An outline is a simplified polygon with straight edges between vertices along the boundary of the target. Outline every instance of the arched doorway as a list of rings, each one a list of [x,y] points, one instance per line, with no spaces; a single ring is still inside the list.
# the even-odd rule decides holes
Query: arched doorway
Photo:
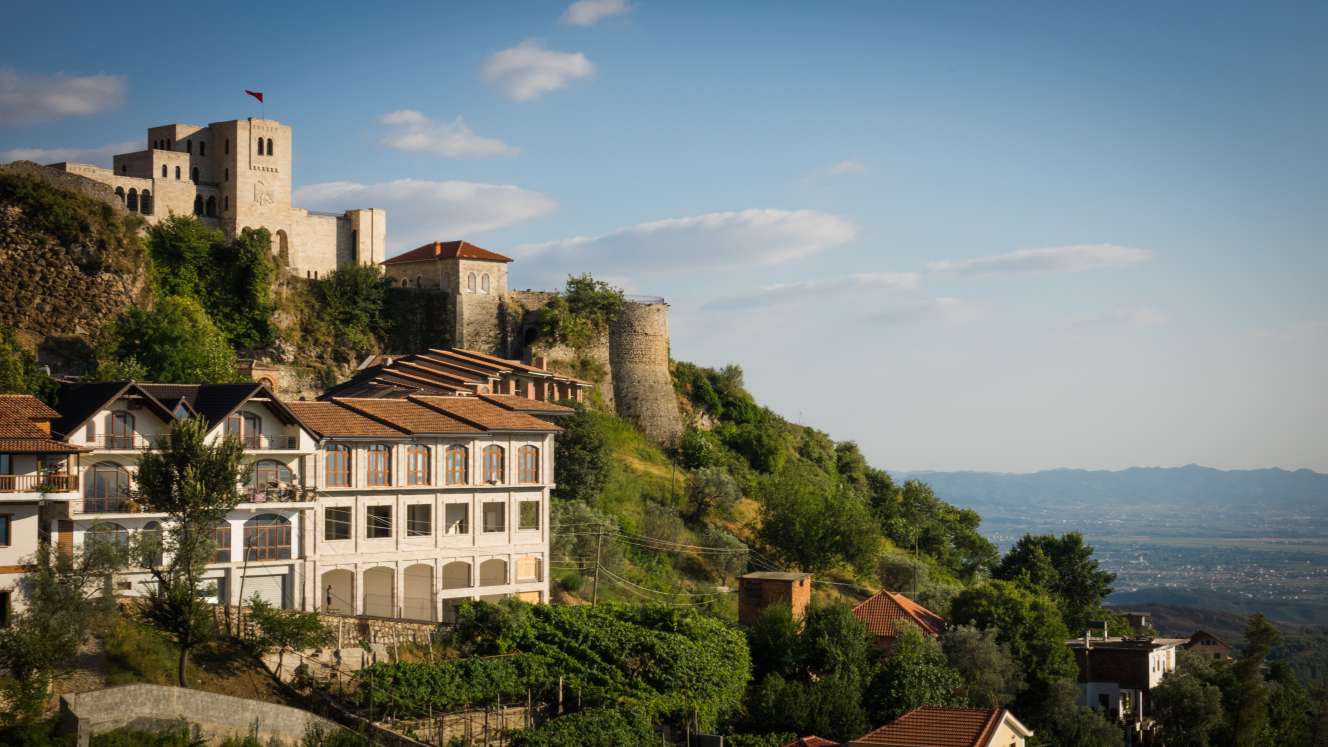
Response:
[[[283,228],[275,233],[277,256],[281,265],[286,266],[290,266],[290,253],[289,238],[287,233]]]
[[[508,584],[507,561],[503,559],[494,558],[483,561],[480,565],[480,586],[496,586]]]
[[[396,608],[394,596],[395,578],[395,571],[389,567],[374,567],[365,571],[363,575],[363,614],[382,617],[393,617]]]
[[[423,564],[417,564],[407,567],[403,572],[403,586],[402,617],[410,619],[433,620],[433,576],[434,570],[432,566]]]
[[[471,567],[469,563],[464,561],[453,561],[444,565],[442,569],[442,588],[446,590],[455,589],[463,589],[471,587]]]
[[[349,569],[333,569],[323,573],[321,579],[319,604],[321,609],[327,613],[350,615],[354,615],[354,572]]]

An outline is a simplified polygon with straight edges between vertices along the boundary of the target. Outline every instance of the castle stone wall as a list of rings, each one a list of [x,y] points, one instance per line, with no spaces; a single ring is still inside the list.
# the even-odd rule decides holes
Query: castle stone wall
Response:
[[[611,325],[609,337],[609,356],[612,368],[615,412],[633,422],[653,441],[664,444],[676,444],[684,429],[669,369],[668,305],[662,303],[646,304],[628,302]]]

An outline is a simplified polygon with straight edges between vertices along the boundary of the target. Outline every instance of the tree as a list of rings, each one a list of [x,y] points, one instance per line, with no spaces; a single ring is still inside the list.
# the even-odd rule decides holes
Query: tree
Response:
[[[680,441],[679,452],[681,464],[685,467],[691,469],[700,469],[720,465],[725,461],[725,448],[716,436],[712,432],[698,429],[690,426],[684,432]]]
[[[6,673],[0,680],[0,689],[11,707],[6,714],[11,721],[28,724],[40,717],[51,682],[56,675],[72,666],[80,646],[91,632],[99,615],[107,613],[113,605],[113,600],[102,594],[107,584],[97,583],[125,565],[126,557],[122,548],[108,543],[94,543],[77,552],[53,552],[49,543],[39,543],[31,569],[19,582],[26,604],[25,610],[13,616],[8,626],[0,630],[0,669]]]
[[[991,629],[984,630],[961,624],[948,630],[940,641],[947,663],[959,673],[961,680],[960,693],[969,705],[980,708],[999,708],[1008,706],[1024,688],[1024,679],[1018,663],[1011,655],[1008,646],[998,641],[996,631]]]
[[[608,480],[610,465],[610,448],[606,437],[599,425],[597,415],[582,405],[577,403],[575,412],[561,423],[564,430],[555,440],[555,456],[557,468],[557,487],[554,494],[559,499],[584,502],[593,505],[598,499]]]
[[[673,508],[651,501],[647,501],[645,507],[643,518],[643,531],[646,536],[654,539],[672,543],[678,541],[684,529],[684,525],[681,518]]]
[[[740,539],[724,529],[714,526],[707,526],[702,538],[704,545],[711,548],[719,548],[725,551],[708,553],[706,557],[719,573],[725,582],[743,572],[747,566],[748,548]]]
[[[867,707],[874,723],[886,723],[894,720],[912,709],[926,705],[939,706],[960,706],[965,704],[961,690],[963,682],[958,671],[949,666],[939,643],[934,639],[924,635],[913,625],[903,622],[895,640],[894,649],[868,687],[866,698]]]
[[[700,521],[712,510],[724,516],[728,516],[734,505],[741,497],[741,493],[735,480],[724,468],[711,466],[699,469],[688,475],[687,496],[691,518],[695,521]]]
[[[861,686],[850,677],[832,675],[814,683],[786,679],[777,674],[770,674],[760,681],[753,690],[749,705],[748,721],[764,730],[788,731],[800,734],[814,734],[837,740],[845,740],[860,736],[870,730],[871,724],[863,707]]]
[[[1282,745],[1298,745],[1309,744],[1313,733],[1313,720],[1315,708],[1309,694],[1300,682],[1289,664],[1283,661],[1278,661],[1271,664],[1266,678],[1271,690],[1268,703],[1268,715],[1273,744]]]
[[[1159,727],[1159,739],[1163,747],[1209,747],[1211,734],[1221,722],[1223,717],[1221,690],[1192,673],[1178,671],[1165,677],[1162,683],[1152,691],[1152,714]]]
[[[1260,743],[1268,724],[1268,712],[1269,690],[1264,678],[1263,669],[1268,652],[1281,636],[1260,612],[1249,616],[1245,632],[1245,647],[1243,653],[1235,662],[1232,669],[1236,681],[1238,697],[1237,706],[1233,714],[1232,727],[1234,742],[1239,745],[1254,745]]]
[[[110,326],[108,357],[122,361],[133,360],[140,364],[150,380],[166,383],[222,383],[236,381],[235,355],[223,335],[196,300],[182,296],[172,296],[161,300],[153,310],[131,308]]]
[[[801,673],[799,633],[800,625],[793,619],[788,606],[772,605],[765,608],[747,631],[749,649],[753,664],[753,678],[759,679],[767,674],[777,674],[785,678],[793,678]]]
[[[213,620],[205,600],[209,589],[204,586],[201,572],[214,554],[213,530],[238,503],[242,469],[243,447],[238,437],[230,436],[211,444],[207,440],[209,425],[202,417],[195,417],[175,422],[169,434],[143,452],[138,468],[139,500],[147,511],[167,514],[167,532],[163,545],[171,562],[149,568],[157,586],[140,604],[145,619],[175,641],[179,651],[177,675],[180,686],[187,687],[186,666],[190,650],[213,634]]]
[[[1025,534],[1015,545],[992,573],[995,578],[1017,582],[1033,591],[1044,590],[1056,599],[1068,629],[1081,632],[1101,609],[1102,602],[1111,592],[1115,574],[1101,569],[1097,560],[1092,558],[1093,548],[1085,544],[1081,532],[1072,532],[1061,536]]]
[[[799,641],[799,655],[801,667],[809,675],[820,677],[834,675],[847,678],[857,683],[859,692],[874,673],[877,656],[872,635],[864,623],[852,614],[852,607],[845,602],[813,606],[807,611]]]
[[[376,264],[351,264],[336,269],[323,278],[312,281],[310,288],[314,311],[308,322],[323,330],[313,336],[322,338],[335,347],[334,352],[340,356],[349,356],[375,349],[379,338],[385,331],[383,312],[389,282]]]
[[[598,511],[581,501],[556,501],[551,508],[552,520],[551,557],[556,560],[577,562],[583,571],[591,567],[597,557],[600,566],[613,570],[620,568],[623,557],[621,544],[615,540],[620,528],[617,520],[613,517]]]
[[[576,350],[584,349],[603,337],[613,319],[619,314],[625,302],[623,292],[605,282],[595,280],[589,273],[576,276],[569,276],[563,292],[555,296],[540,312],[540,338],[552,343],[564,345]]]
[[[1078,693],[1076,683],[1063,679],[1053,684],[1047,694],[1045,702],[1039,710],[1039,719],[1034,741],[1030,745],[1045,745],[1049,747],[1120,747],[1124,741],[1120,727],[1104,718],[1100,711],[1077,704]]]
[[[11,327],[0,326],[0,393],[22,393],[33,394],[49,404],[59,389],[57,382],[41,368],[33,354],[19,344],[15,331]]]
[[[786,457],[785,446],[777,431],[767,423],[746,422],[736,426],[727,426],[722,437],[725,444],[735,452],[744,457],[753,469],[764,474],[772,474],[778,472],[783,465]]]
[[[956,596],[951,607],[951,622],[996,630],[998,641],[1008,647],[1014,660],[1020,663],[1027,688],[1015,699],[1015,711],[1037,723],[1039,716],[1046,713],[1056,686],[1076,676],[1077,667],[1066,643],[1069,635],[1054,599],[1045,594],[1035,594],[1010,582],[991,581],[969,589]]]
[[[864,574],[873,568],[880,548],[879,535],[864,502],[850,493],[845,493],[833,479],[806,463],[793,462],[777,474],[762,480],[760,494],[762,499],[760,540],[792,564],[809,571],[825,571],[840,563],[849,563]]]
[[[260,632],[260,641],[263,645],[278,648],[278,676],[282,670],[286,649],[296,650],[320,647],[334,640],[332,633],[321,622],[317,612],[279,611],[255,593],[250,602],[251,615]]]

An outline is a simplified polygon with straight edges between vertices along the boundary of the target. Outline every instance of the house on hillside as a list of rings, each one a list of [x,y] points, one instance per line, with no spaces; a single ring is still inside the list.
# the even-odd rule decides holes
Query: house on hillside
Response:
[[[0,627],[7,625],[11,614],[23,608],[22,591],[19,583],[37,549],[45,531],[43,512],[56,511],[79,498],[79,462],[86,449],[63,442],[51,436],[51,423],[59,417],[58,413],[33,396],[24,394],[1,394],[0,399]]]
[[[1231,645],[1214,635],[1202,630],[1198,630],[1181,647],[1186,650],[1191,651],[1202,658],[1217,661],[1226,661],[1231,659],[1232,651]]]
[[[944,631],[946,623],[942,617],[900,593],[883,590],[854,607],[851,613],[865,624],[873,636],[876,647],[888,656],[893,650],[900,623],[911,623],[924,634],[938,639]]]
[[[924,706],[910,711],[894,721],[858,738],[844,743],[844,747],[1023,747],[1033,732],[1006,709],[979,709]]]
[[[1140,728],[1150,719],[1151,691],[1161,684],[1164,677],[1176,669],[1176,650],[1188,639],[1158,638],[1149,636],[1127,637],[1096,637],[1089,634],[1067,642],[1078,666],[1079,704],[1102,709],[1108,718]]]
[[[343,397],[401,398],[412,394],[478,396],[502,407],[547,417],[571,413],[569,409],[553,405],[558,401],[584,402],[593,384],[549,370],[543,359],[536,359],[533,365],[459,348],[432,348],[421,352],[403,355],[376,355],[367,357],[352,378],[327,390],[320,398]]]

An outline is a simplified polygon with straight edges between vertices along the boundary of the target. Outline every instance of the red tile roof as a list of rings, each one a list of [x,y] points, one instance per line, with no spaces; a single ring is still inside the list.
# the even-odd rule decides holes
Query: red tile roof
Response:
[[[1003,709],[973,709],[924,706],[910,711],[895,721],[850,742],[854,745],[881,745],[891,747],[985,747],[993,734],[1003,721],[1007,712]]]
[[[456,418],[473,424],[484,430],[558,432],[562,429],[546,421],[525,413],[508,410],[475,397],[460,397],[413,395],[408,400],[436,409]]]
[[[291,411],[313,431],[322,437],[404,437],[408,435],[405,430],[391,427],[379,421],[356,412],[332,401],[296,401],[287,403]]]
[[[926,634],[939,637],[944,630],[945,620],[940,616],[901,594],[884,590],[856,606],[852,611],[857,618],[863,621],[874,636],[881,637],[892,637],[898,634],[896,624],[902,620],[910,621]]]
[[[395,257],[385,260],[382,264],[394,264],[441,259],[466,259],[499,262],[513,262],[511,258],[478,247],[463,240],[456,241],[440,242],[436,241],[406,252]]]
[[[364,398],[335,398],[333,402],[380,421],[385,422],[414,434],[479,434],[482,430],[466,420],[458,418],[408,399]]]
[[[558,404],[516,395],[494,394],[483,394],[478,397],[506,409],[519,412],[538,413],[553,415],[564,415],[573,413],[575,409]]]
[[[781,747],[839,747],[840,743],[813,735],[802,737]]]
[[[0,394],[0,418],[8,418],[34,420],[52,420],[59,417],[59,413],[43,403],[33,395],[25,394]]]
[[[33,454],[54,453],[74,453],[86,450],[54,439],[37,423],[46,422],[59,417],[59,413],[49,407],[32,395],[24,394],[0,394],[0,452]]]

